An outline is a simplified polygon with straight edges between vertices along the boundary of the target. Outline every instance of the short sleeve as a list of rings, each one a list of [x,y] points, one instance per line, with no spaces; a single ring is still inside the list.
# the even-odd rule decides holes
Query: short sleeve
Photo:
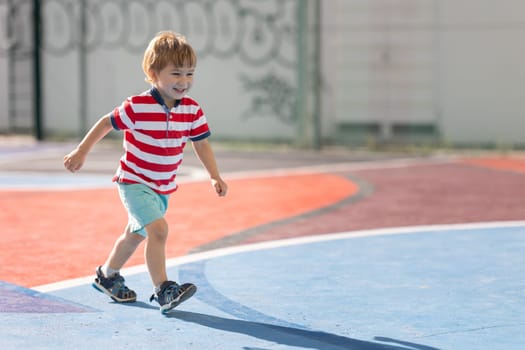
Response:
[[[206,138],[210,136],[211,132],[205,115],[201,108],[199,107],[196,112],[194,121],[193,121],[189,136],[192,141],[198,141]]]
[[[118,130],[122,130],[133,129],[135,124],[135,114],[132,107],[132,99],[128,98],[118,107],[116,107],[110,115],[112,124],[114,129]]]

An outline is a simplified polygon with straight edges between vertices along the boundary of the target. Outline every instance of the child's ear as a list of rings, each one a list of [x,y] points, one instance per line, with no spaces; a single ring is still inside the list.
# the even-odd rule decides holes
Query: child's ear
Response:
[[[147,71],[147,77],[149,82],[154,83],[156,80],[157,82],[157,74],[155,70],[151,69]]]

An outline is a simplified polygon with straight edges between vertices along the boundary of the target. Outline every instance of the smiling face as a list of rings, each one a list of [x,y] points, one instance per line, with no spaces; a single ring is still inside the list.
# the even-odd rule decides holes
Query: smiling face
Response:
[[[150,42],[144,54],[142,66],[148,82],[158,89],[165,102],[170,108],[174,106],[175,100],[181,99],[188,91],[191,87],[193,82],[193,76],[197,61],[196,55],[192,47],[188,44],[183,36],[174,32],[165,31],[157,34]]]
[[[174,105],[175,101],[180,99],[185,96],[192,86],[195,67],[189,66],[177,67],[172,63],[170,63],[158,72],[154,72],[152,84],[158,89],[165,102],[170,108]]]

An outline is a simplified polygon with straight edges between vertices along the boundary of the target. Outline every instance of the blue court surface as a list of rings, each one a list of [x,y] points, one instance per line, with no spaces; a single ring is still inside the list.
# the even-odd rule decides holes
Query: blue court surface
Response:
[[[92,277],[43,286],[30,290],[4,283],[0,286],[0,349],[232,349],[251,350],[282,349],[350,349],[355,350],[432,349],[509,350],[525,349],[525,222],[418,227],[351,232],[286,240],[224,249],[169,260],[169,276],[182,282],[191,281],[199,287],[196,296],[165,316],[148,300],[152,290],[148,275],[142,265],[123,271],[129,286],[137,291],[140,300],[132,304],[116,304],[90,286]]]

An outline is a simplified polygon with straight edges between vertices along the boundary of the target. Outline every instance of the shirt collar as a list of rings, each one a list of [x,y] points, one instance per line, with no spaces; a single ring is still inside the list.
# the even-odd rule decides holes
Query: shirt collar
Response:
[[[169,110],[169,109],[165,103],[160,93],[156,87],[151,87],[150,92],[151,96],[153,96],[156,101],[166,109]],[[174,108],[175,107],[176,107],[180,104],[181,100],[175,100]]]

